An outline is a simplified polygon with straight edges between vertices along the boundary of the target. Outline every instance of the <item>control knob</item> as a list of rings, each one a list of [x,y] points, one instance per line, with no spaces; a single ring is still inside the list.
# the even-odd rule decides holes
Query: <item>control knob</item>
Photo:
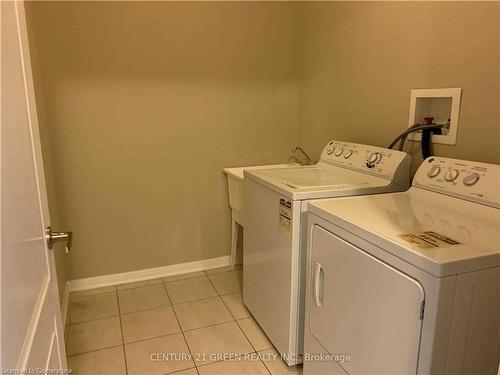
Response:
[[[368,156],[367,160],[369,164],[374,165],[378,164],[380,162],[382,158],[382,154],[379,152],[373,152]]]
[[[330,155],[332,154],[335,149],[335,146],[333,145],[328,145],[327,149],[326,150],[327,154]]]
[[[477,173],[472,173],[464,177],[463,181],[464,185],[469,186],[471,186],[478,182],[479,178],[480,180],[480,175]]]
[[[338,157],[342,155],[343,151],[344,151],[342,147],[339,147],[335,149],[334,154],[334,155]]]
[[[353,150],[346,150],[344,153],[344,158],[347,159],[351,157],[353,153]]]
[[[427,174],[429,178],[433,178],[439,175],[441,171],[441,167],[437,165],[432,165]]]
[[[459,173],[458,169],[453,168],[449,167],[444,176],[444,179],[449,182],[456,180],[459,175]]]

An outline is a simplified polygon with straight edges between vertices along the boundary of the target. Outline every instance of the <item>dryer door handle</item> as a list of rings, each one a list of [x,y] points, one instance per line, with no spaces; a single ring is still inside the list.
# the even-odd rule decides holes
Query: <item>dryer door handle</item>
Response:
[[[324,277],[323,273],[323,269],[320,263],[315,263],[314,280],[314,286],[313,290],[314,294],[314,302],[316,306],[317,307],[321,307],[323,302],[323,281]]]

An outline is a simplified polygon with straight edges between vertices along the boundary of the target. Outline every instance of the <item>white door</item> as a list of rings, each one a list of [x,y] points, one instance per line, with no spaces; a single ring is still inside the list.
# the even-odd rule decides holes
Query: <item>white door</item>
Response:
[[[422,322],[421,317],[421,310],[424,299],[424,291],[418,282],[318,226],[314,226],[312,232],[311,261],[311,303],[309,307],[309,328],[311,333],[331,355],[342,354],[350,356],[350,361],[342,362],[341,366],[351,375],[405,375],[416,374]]]
[[[1,73],[0,77],[1,95],[0,115],[1,119],[0,140],[1,182],[0,186],[1,200],[0,234],[1,238],[1,318],[0,322],[1,342],[0,346],[1,358],[0,368],[37,369],[38,373],[48,368],[67,368],[63,337],[63,329],[59,304],[53,252],[46,247],[45,228],[50,224],[48,212],[41,152],[23,3],[10,1],[0,1],[1,51]]]

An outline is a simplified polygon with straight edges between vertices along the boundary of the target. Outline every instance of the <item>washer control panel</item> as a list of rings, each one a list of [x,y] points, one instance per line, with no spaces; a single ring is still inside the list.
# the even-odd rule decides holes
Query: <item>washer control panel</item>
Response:
[[[325,147],[322,153],[320,161],[323,162],[361,171],[373,175],[393,180],[395,179],[396,174],[406,174],[408,180],[410,158],[408,154],[397,150],[387,149],[369,145],[358,144],[339,141],[330,141]]]
[[[435,191],[460,198],[473,201],[495,207],[500,207],[500,165],[491,164],[438,157],[428,157],[419,168],[416,174],[413,182],[413,186]]]

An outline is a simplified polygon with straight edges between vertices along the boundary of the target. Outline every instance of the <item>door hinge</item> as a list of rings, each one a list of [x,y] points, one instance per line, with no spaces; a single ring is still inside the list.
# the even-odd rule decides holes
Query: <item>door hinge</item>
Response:
[[[421,303],[420,312],[420,320],[423,320],[424,316],[425,306],[425,301],[424,299]]]

